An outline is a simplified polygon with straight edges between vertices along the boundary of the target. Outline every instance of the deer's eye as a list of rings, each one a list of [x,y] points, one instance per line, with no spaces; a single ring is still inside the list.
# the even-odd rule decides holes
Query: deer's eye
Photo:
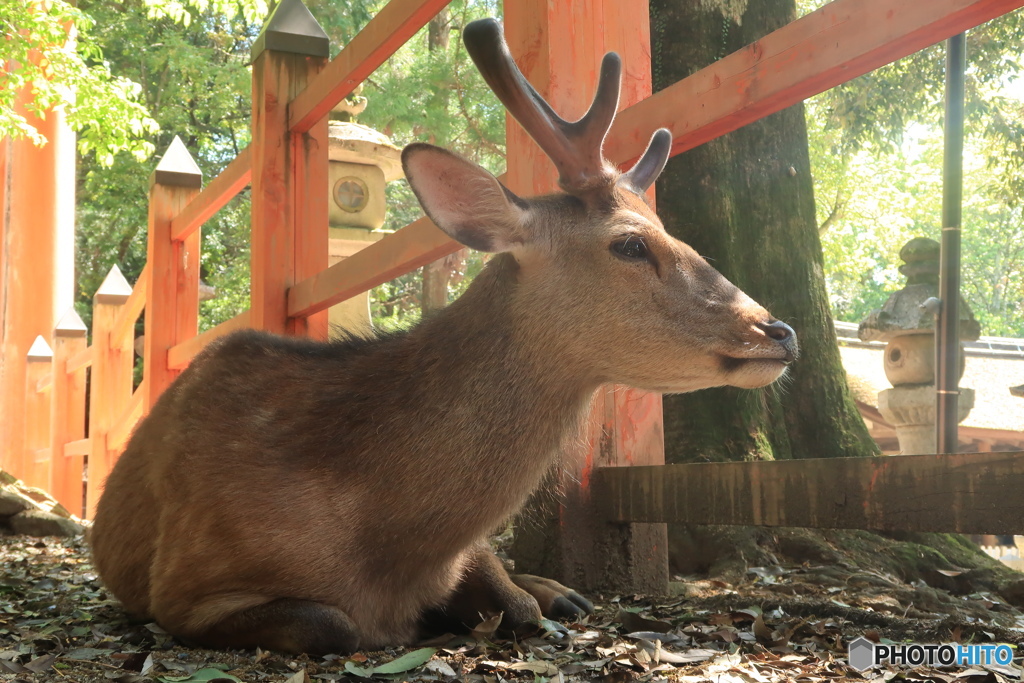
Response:
[[[627,259],[636,260],[646,260],[648,257],[648,251],[646,246],[641,237],[632,235],[621,240],[611,243],[611,250],[616,254]]]

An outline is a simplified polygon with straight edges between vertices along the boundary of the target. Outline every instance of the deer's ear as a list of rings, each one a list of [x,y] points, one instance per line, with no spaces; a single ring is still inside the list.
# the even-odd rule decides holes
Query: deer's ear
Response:
[[[499,252],[508,251],[528,241],[525,219],[528,205],[501,184],[496,178],[483,168],[448,151],[425,143],[413,143],[403,150],[402,161],[405,174],[423,209],[433,222],[455,240],[471,248],[486,252]]]

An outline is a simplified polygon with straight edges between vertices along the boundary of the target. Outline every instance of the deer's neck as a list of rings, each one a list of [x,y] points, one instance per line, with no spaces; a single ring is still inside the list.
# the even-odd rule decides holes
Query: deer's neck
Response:
[[[393,349],[398,372],[392,392],[398,407],[381,436],[390,441],[388,461],[396,461],[407,478],[405,495],[421,499],[407,523],[427,542],[437,544],[446,541],[430,537],[430,529],[461,529],[455,538],[447,538],[455,548],[488,532],[521,505],[561,454],[576,445],[597,383],[573,366],[572,354],[538,332],[538,326],[518,312],[514,259],[504,255],[488,266],[461,298],[414,329]]]

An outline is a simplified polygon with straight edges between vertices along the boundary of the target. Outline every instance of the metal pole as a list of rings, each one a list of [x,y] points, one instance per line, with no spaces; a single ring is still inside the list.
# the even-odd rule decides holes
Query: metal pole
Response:
[[[937,451],[941,453],[955,453],[958,449],[958,389],[960,361],[959,318],[962,202],[964,113],[964,75],[966,63],[965,34],[960,34],[947,39],[946,70],[942,228],[939,279],[939,298],[942,302],[936,326],[936,367]]]

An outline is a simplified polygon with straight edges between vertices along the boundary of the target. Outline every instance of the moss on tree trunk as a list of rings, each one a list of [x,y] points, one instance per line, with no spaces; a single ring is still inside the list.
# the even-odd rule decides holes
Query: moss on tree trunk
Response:
[[[666,462],[870,456],[879,453],[849,393],[829,310],[815,212],[803,105],[797,105],[673,158],[657,183],[658,212],[670,233],[690,244],[736,285],[796,330],[803,351],[783,381],[759,391],[723,388],[664,398]],[[987,557],[961,536],[950,534],[916,534],[900,540],[867,532],[670,525],[670,550],[674,571],[736,577],[750,566],[780,562],[852,563],[888,571],[907,580],[923,578],[933,585],[953,580],[940,571],[958,567],[972,570],[975,587],[1013,586],[1011,601],[1024,602],[1019,575]],[[655,91],[664,88],[795,19],[794,0],[688,0],[651,0],[652,47]],[[729,13],[743,12],[739,22]]]
[[[795,106],[673,158],[657,184],[658,210],[669,232],[693,246],[730,280],[796,330],[803,351],[786,378],[772,387],[755,391],[725,388],[665,398],[666,459],[671,462],[801,458],[872,455],[878,453],[849,393],[829,312],[815,213],[803,105]],[[749,3],[739,23],[723,15],[738,3],[686,2],[651,0],[655,90],[666,87],[791,21],[796,13],[793,0],[761,0]]]

